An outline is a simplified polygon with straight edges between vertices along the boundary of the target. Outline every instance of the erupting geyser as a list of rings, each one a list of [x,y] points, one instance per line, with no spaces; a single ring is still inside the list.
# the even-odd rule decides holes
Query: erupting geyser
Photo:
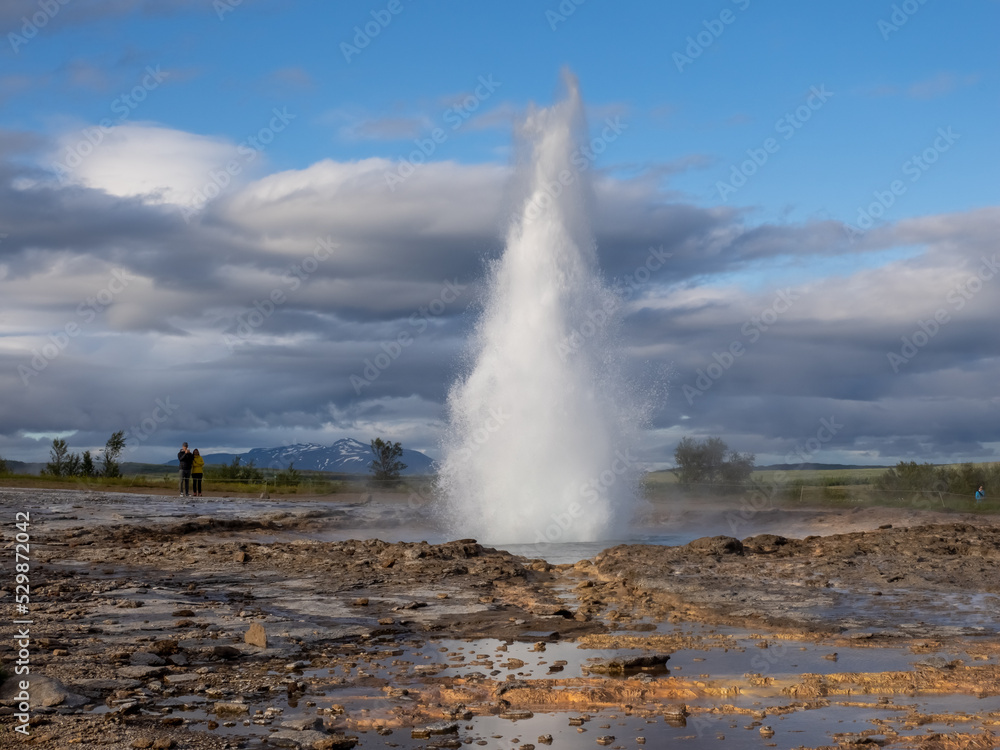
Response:
[[[493,268],[489,294],[473,340],[474,365],[449,393],[450,426],[445,442],[440,480],[449,531],[493,544],[577,542],[616,538],[630,519],[639,471],[631,452],[642,417],[618,371],[621,358],[616,343],[621,300],[601,279],[588,220],[590,188],[587,174],[591,152],[582,146],[586,131],[577,82],[566,73],[567,97],[550,108],[531,110],[519,131],[524,156],[518,170],[527,193],[508,232],[505,253]]]

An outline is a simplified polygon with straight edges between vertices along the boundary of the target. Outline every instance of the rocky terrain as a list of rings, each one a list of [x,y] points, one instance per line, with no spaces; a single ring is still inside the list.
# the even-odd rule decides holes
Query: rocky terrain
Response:
[[[5,536],[0,597],[3,624],[30,617],[30,721],[26,736],[18,727],[18,677],[11,674],[24,644],[6,636],[0,644],[0,661],[8,677],[0,687],[0,747],[75,748],[162,748],[531,747],[660,746],[677,741],[692,747],[882,746],[935,748],[999,746],[992,733],[1000,726],[1000,646],[996,624],[1000,593],[1000,527],[931,513],[824,513],[788,519],[788,529],[814,528],[824,534],[702,537],[682,546],[620,545],[580,562],[555,565],[465,540],[436,544],[365,539],[365,523],[406,522],[414,510],[333,498],[263,503],[231,501],[206,515],[148,497],[44,490],[0,490],[9,530],[18,511],[31,512],[30,612],[15,612],[14,532]]]

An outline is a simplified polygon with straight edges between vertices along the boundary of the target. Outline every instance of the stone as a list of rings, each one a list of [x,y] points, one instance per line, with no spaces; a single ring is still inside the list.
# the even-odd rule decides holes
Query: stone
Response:
[[[176,674],[168,674],[164,676],[164,682],[170,685],[189,685],[197,682],[201,679],[199,675],[190,673],[180,673]]]
[[[92,692],[96,693],[109,692],[120,690],[129,690],[141,687],[143,682],[137,679],[111,679],[89,678],[87,679],[74,680],[73,687],[83,692]]]
[[[249,713],[249,706],[241,702],[217,702],[213,708],[215,714],[220,716],[227,715],[240,715]]]
[[[349,750],[357,745],[358,739],[353,737],[349,737],[342,735],[335,735],[315,742],[312,747],[312,750]],[[380,730],[379,734],[383,734]]]
[[[300,731],[313,730],[321,731],[324,727],[322,719],[316,715],[311,717],[304,717],[283,721],[280,726],[284,728],[292,729]]]
[[[247,644],[259,647],[259,648],[267,649],[267,635],[263,625],[259,622],[253,622],[245,635],[244,640]]]
[[[670,719],[684,719],[688,714],[686,704],[668,704],[663,710],[664,717]]]
[[[158,655],[146,652],[134,652],[130,658],[130,664],[140,666],[162,666],[166,663],[164,659]]]
[[[215,658],[223,660],[234,660],[239,658],[242,656],[242,652],[233,646],[223,645],[221,646],[214,646],[212,653]]]
[[[177,653],[180,651],[178,642],[175,640],[162,640],[153,642],[147,650],[148,651],[162,657],[166,657]]]
[[[723,555],[731,554],[740,555],[744,555],[744,544],[738,539],[722,535],[712,537],[702,537],[691,542],[686,546],[692,551],[706,554]]]
[[[268,743],[277,747],[294,748],[298,748],[304,750],[311,750],[328,738],[326,734],[316,731],[308,730],[304,731],[288,730],[282,730],[268,735]]]
[[[141,680],[153,677],[157,677],[165,673],[166,667],[140,666],[127,666],[119,669],[118,674],[124,678]]]
[[[32,708],[59,706],[74,707],[81,706],[89,702],[88,698],[72,692],[60,682],[52,678],[32,674],[30,678],[30,702]],[[0,687],[0,703],[17,703],[17,698],[19,681],[14,679],[7,679]]]
[[[669,655],[645,655],[643,656],[625,656],[601,660],[581,666],[582,671],[603,674],[623,674],[630,671],[649,670],[665,670],[666,662],[670,659]]]
[[[524,709],[510,709],[499,714],[499,717],[503,719],[514,720],[524,720],[532,718],[534,715],[532,711]]]

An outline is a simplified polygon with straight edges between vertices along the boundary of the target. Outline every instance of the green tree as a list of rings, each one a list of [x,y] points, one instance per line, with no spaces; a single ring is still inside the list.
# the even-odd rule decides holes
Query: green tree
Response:
[[[7,463],[0,455],[0,476],[5,475],[11,473]]]
[[[735,451],[730,451],[721,468],[721,482],[728,487],[738,488],[747,485],[755,468],[755,455],[751,453],[739,453]]]
[[[377,438],[371,441],[371,448],[374,458],[370,465],[369,470],[375,480],[385,480],[389,481],[398,480],[402,471],[408,466],[398,459],[402,456],[403,450],[399,442],[393,443]]]
[[[690,437],[684,437],[675,450],[674,456],[676,467],[672,470],[681,484],[691,486],[700,485],[731,489],[739,489],[746,485],[755,467],[755,454],[732,452],[721,438],[713,437],[700,442]]]
[[[120,430],[112,434],[107,442],[102,457],[102,476],[109,478],[121,477],[119,460],[125,448],[124,430]]]
[[[96,471],[90,451],[88,450],[83,452],[80,467],[80,475],[86,477],[92,477],[96,475]]]
[[[80,476],[81,474],[82,461],[80,455],[75,453],[68,453],[66,457],[63,472],[63,476]]]
[[[300,472],[294,469],[294,462],[290,462],[287,469],[281,470],[276,474],[275,481],[277,485],[293,487],[298,486],[301,480]]]
[[[54,476],[62,476],[67,475],[66,471],[69,453],[65,440],[56,438],[53,442],[50,452],[50,460],[47,464],[44,473]]]
[[[261,483],[264,478],[263,472],[255,466],[254,460],[242,465],[241,460],[237,455],[229,465],[213,466],[206,466],[206,471],[209,478],[247,483]]]

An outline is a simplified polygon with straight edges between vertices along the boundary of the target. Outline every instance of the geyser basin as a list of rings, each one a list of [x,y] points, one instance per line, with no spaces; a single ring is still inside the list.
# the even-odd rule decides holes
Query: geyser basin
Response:
[[[526,192],[507,235],[505,253],[492,269],[490,291],[472,343],[474,365],[452,388],[449,397],[450,424],[440,476],[444,505],[443,524],[456,535],[474,537],[488,544],[582,542],[621,537],[636,503],[637,462],[632,452],[644,411],[631,401],[619,368],[620,358],[615,339],[621,301],[602,280],[587,218],[590,204],[589,165],[578,147],[585,132],[583,109],[576,81],[566,73],[566,97],[551,108],[531,110],[519,131],[522,156],[518,174]]]

